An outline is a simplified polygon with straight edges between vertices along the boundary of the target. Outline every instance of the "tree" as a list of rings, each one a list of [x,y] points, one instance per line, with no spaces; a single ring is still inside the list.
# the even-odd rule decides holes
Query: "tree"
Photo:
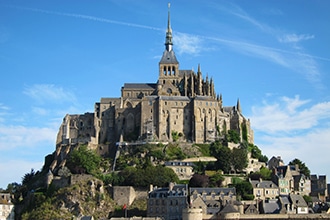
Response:
[[[248,144],[248,149],[250,153],[251,151],[251,157],[254,158],[258,159],[258,161],[267,163],[268,161],[268,159],[266,155],[262,155],[262,151],[258,148],[259,147],[253,144]]]
[[[234,148],[232,151],[232,159],[231,163],[236,172],[242,171],[243,169],[247,167],[248,164],[247,153],[245,149],[238,147],[240,148]]]
[[[27,185],[33,178],[35,176],[35,172],[33,168],[32,167],[30,173],[26,173],[22,178],[22,183],[23,185]]]
[[[214,174],[215,175],[210,176],[209,181],[209,185],[212,187],[221,187],[223,182],[225,179],[221,173],[218,172]]]
[[[179,180],[177,176],[172,169],[162,166],[155,166],[149,165],[148,167],[142,168],[128,167],[121,171],[119,176],[123,177],[121,184],[122,185],[128,185],[140,187],[145,187],[150,185],[151,184],[158,186],[165,186],[170,182],[178,182]]]
[[[69,156],[67,163],[68,168],[74,173],[83,173],[85,172],[89,174],[94,174],[94,175],[100,172],[99,167],[100,169],[101,158],[97,153],[91,150],[87,149],[87,145],[83,145],[73,150]]]
[[[254,180],[259,180],[260,178],[264,180],[271,180],[272,171],[265,167],[261,167],[260,170],[251,174],[249,174],[249,178],[253,179]]]
[[[205,175],[199,174],[197,174],[195,173],[190,180],[188,185],[190,186],[188,187],[207,187],[209,183],[209,177]]]
[[[236,144],[240,142],[240,136],[238,132],[234,130],[229,130],[227,136],[226,134],[226,138],[227,142],[231,142],[236,143]]]
[[[217,169],[219,169],[225,172],[225,173],[229,173],[231,168],[231,150],[226,146],[224,146],[218,141],[214,142],[213,142],[210,147],[210,152],[217,160],[215,163],[216,170]]]
[[[290,162],[289,161],[289,165],[298,165],[299,169],[300,169],[300,173],[305,175],[306,177],[310,177],[310,171],[308,167],[300,160],[296,158]]]
[[[253,188],[251,183],[246,181],[242,181],[242,182],[237,183],[233,185],[236,189],[236,193],[244,200],[252,200],[254,199],[253,192]]]

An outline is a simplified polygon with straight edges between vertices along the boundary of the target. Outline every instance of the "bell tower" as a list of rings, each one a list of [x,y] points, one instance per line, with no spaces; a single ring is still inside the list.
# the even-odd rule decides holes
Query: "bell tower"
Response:
[[[165,43],[165,49],[163,53],[163,55],[159,63],[159,68],[158,91],[158,95],[179,95],[178,85],[179,83],[179,63],[176,58],[174,51],[173,52],[172,31],[170,21],[170,4],[168,4],[168,18],[166,34]]]

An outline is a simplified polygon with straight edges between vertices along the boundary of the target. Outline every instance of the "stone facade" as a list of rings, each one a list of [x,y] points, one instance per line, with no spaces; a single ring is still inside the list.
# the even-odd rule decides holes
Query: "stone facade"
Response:
[[[66,115],[59,130],[57,138],[55,159],[51,169],[64,166],[63,158],[78,144],[87,144],[89,148],[97,150],[101,154],[107,154],[114,149],[117,142],[133,142],[138,140],[163,142],[174,141],[175,136],[179,136],[181,141],[185,142],[202,143],[211,142],[221,137],[229,130],[236,130],[241,138],[253,144],[254,140],[253,132],[250,125],[250,120],[243,116],[239,100],[235,106],[223,106],[222,95],[216,94],[213,78],[203,77],[200,65],[198,65],[197,72],[193,70],[181,70],[173,49],[172,36],[172,31],[169,17],[166,34],[165,49],[161,58],[157,75],[158,79],[156,83],[125,83],[121,90],[121,97],[107,98],[101,98],[100,102],[95,103],[95,109],[93,113],[87,113],[79,115]]]
[[[124,205],[129,206],[133,203],[135,198],[136,198],[136,194],[134,188],[130,186],[113,186],[113,196],[114,202],[115,200],[118,205]]]

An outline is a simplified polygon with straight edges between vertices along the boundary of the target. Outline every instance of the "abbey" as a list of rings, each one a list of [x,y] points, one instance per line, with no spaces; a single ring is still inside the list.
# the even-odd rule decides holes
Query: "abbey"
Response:
[[[201,143],[211,142],[224,135],[229,130],[235,130],[242,138],[253,144],[253,132],[250,126],[250,121],[243,116],[238,99],[236,106],[224,107],[222,101],[222,96],[216,94],[213,79],[203,78],[199,64],[196,72],[189,70],[181,70],[173,48],[172,35],[170,20],[170,12],[168,12],[168,19],[165,43],[165,49],[159,62],[158,79],[156,83],[125,83],[121,90],[121,97],[111,98],[101,98],[100,102],[95,103],[95,113],[87,113],[80,115],[66,115],[60,128],[57,139],[57,147],[66,146],[69,152],[69,145],[81,143],[88,143],[91,148],[95,148],[104,149],[120,141],[132,142],[140,140],[145,141],[169,142],[176,140],[184,142]]]

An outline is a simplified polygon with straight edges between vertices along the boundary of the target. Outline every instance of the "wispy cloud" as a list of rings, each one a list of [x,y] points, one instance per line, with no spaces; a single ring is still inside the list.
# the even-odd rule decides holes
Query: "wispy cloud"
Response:
[[[26,86],[23,92],[26,96],[27,95],[40,103],[55,102],[59,103],[68,102],[76,102],[76,98],[74,94],[70,91],[68,91],[65,89],[61,87],[56,86],[52,84],[37,84],[30,86]]]
[[[324,120],[330,120],[330,102],[324,102],[315,104],[310,106],[306,106],[311,100],[301,100],[299,96],[295,96],[294,98],[282,97],[276,101],[271,103],[264,102],[263,106],[252,106],[252,115],[249,117],[253,122],[254,129],[265,133],[281,135],[285,134],[291,134],[291,132],[300,132],[307,129],[313,128],[318,125]]]
[[[298,43],[298,42],[307,40],[314,39],[314,35],[304,34],[296,35],[298,34],[287,34],[283,35],[284,36],[278,38],[279,41],[285,43]]]
[[[28,149],[35,148],[42,144],[46,144],[50,146],[54,145],[58,128],[44,127],[28,127],[22,126],[6,125],[8,126],[0,125],[0,150],[3,151],[15,149],[20,148]]]
[[[202,43],[203,39],[196,35],[186,34],[188,33],[175,32],[173,37],[176,51],[178,51],[179,54],[184,54],[184,53],[193,55],[197,55],[203,50],[204,50]]]
[[[158,28],[150,26],[137,24],[135,23],[125,22],[114,20],[103,18],[87,15],[72,13],[68,13],[52,11],[35,8],[24,7],[20,7],[11,5],[7,6],[10,7],[18,9],[32,11],[42,13],[55,15],[62,16],[71,17],[75,18],[82,19],[90,20],[98,22],[108,23],[126,26],[132,27],[139,28],[154,30],[159,31],[163,31],[163,29]]]
[[[321,74],[316,60],[330,61],[330,59],[311,55],[304,51],[303,47],[299,43],[307,40],[314,39],[314,35],[310,34],[288,34],[287,31],[273,27],[256,19],[247,13],[247,12],[237,5],[231,3],[230,7],[219,6],[218,9],[231,14],[250,24],[256,28],[256,33],[261,34],[266,34],[264,38],[269,38],[268,41],[273,45],[278,42],[283,43],[291,43],[284,49],[280,49],[273,47],[268,47],[260,45],[256,43],[235,41],[213,38],[216,40],[234,49],[238,52],[251,56],[257,56],[263,59],[265,59],[289,69],[301,74],[318,89],[322,89],[324,87],[320,79]]]
[[[226,11],[239,18],[251,24],[264,32],[272,34],[274,34],[275,30],[268,25],[257,20],[251,16],[245,11],[240,7],[237,5],[232,5],[232,9],[226,9]]]

